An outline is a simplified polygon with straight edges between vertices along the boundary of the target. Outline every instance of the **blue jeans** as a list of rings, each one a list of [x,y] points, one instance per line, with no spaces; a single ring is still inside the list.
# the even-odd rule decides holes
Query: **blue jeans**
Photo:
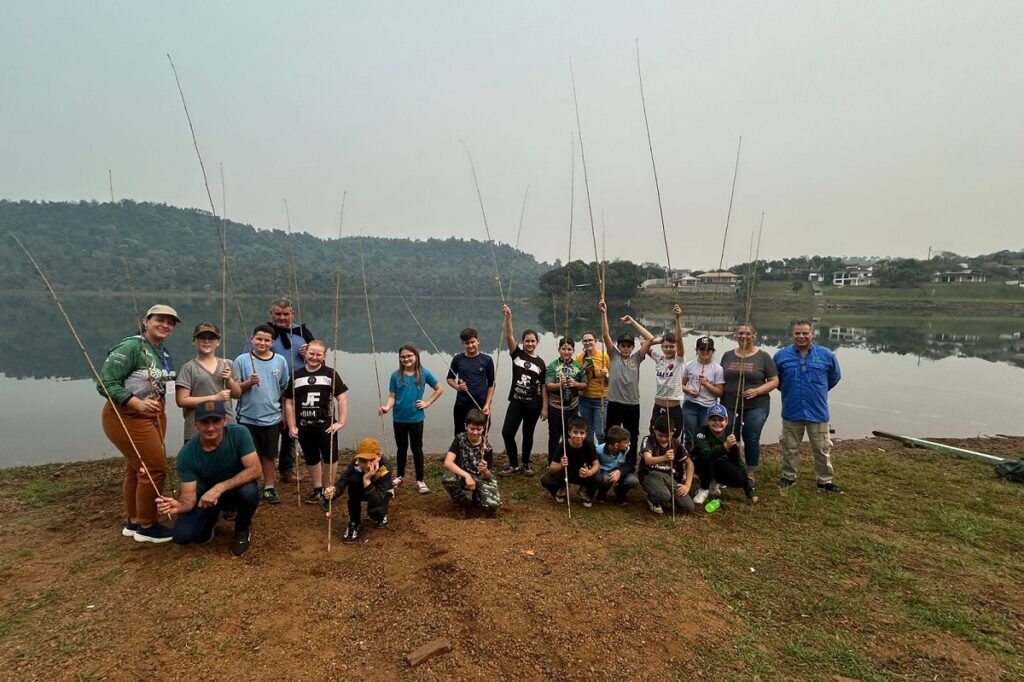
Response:
[[[235,532],[248,531],[259,500],[259,489],[257,483],[253,481],[226,492],[221,495],[216,506],[207,508],[200,508],[198,504],[189,512],[178,517],[173,528],[173,541],[179,545],[185,545],[206,540],[224,508],[236,510],[237,516],[235,520]]]
[[[683,421],[685,434],[684,441],[684,445],[688,451],[692,450],[695,436],[698,431],[707,425],[707,407],[694,402],[684,400],[682,407]]]
[[[736,414],[733,409],[727,407],[729,422],[729,430],[743,443],[746,468],[751,471],[755,471],[759,468],[760,452],[760,437],[770,411],[770,404],[757,408],[747,408],[740,411],[742,422],[742,432],[740,432],[740,425],[736,418]]]
[[[596,434],[598,444],[604,443],[605,439],[605,431],[602,416],[602,400],[599,398],[589,398],[580,396],[578,409],[579,415],[587,421],[587,435],[588,439],[593,440]]]

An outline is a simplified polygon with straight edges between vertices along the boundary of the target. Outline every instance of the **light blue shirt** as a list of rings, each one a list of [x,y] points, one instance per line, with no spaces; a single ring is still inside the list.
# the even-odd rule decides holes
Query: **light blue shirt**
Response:
[[[253,374],[254,368],[261,382],[242,394],[238,401],[236,410],[238,423],[260,426],[272,426],[282,422],[282,405],[281,396],[290,379],[288,363],[284,357],[275,353],[268,360],[262,360],[249,353],[244,353],[236,358],[235,363],[240,383],[248,380]]]

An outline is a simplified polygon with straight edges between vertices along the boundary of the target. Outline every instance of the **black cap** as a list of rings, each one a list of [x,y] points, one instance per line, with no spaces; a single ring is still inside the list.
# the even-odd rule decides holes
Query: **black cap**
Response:
[[[617,342],[618,345],[624,344],[635,345],[635,340],[632,334],[624,333],[619,335]]]
[[[699,351],[709,350],[714,351],[715,349],[714,342],[712,338],[708,336],[702,336],[697,339],[696,344],[696,349]]]

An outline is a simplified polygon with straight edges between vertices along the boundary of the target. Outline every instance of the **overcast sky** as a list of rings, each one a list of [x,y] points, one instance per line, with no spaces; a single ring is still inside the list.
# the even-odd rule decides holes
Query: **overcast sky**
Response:
[[[172,54],[184,86],[219,212],[221,161],[226,173],[228,217],[261,228],[284,227],[283,197],[289,201],[293,229],[335,237],[342,191],[347,191],[345,234],[486,238],[462,138],[472,149],[492,236],[513,244],[523,191],[531,185],[520,247],[545,260],[565,259],[568,249],[571,141],[576,131],[569,63],[574,65],[597,238],[607,224],[607,257],[664,262],[665,255],[638,86],[634,39],[639,38],[649,116],[674,267],[708,268],[718,263],[738,138],[744,136],[725,264],[744,261],[762,210],[766,213],[762,258],[804,254],[925,256],[929,247],[973,254],[1024,246],[1024,3],[975,1],[643,2],[16,2],[0,0],[0,198],[66,200],[108,199],[107,168],[112,169],[116,197],[209,208],[166,51]],[[574,257],[594,258],[577,143]]]

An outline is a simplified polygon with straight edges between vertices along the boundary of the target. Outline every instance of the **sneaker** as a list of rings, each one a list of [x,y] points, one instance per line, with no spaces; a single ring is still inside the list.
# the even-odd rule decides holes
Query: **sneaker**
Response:
[[[314,489],[310,494],[304,501],[305,504],[314,505],[322,501],[323,497],[322,489]]]
[[[566,492],[564,489],[559,489],[554,495],[555,502],[559,504],[564,504],[566,501]]]
[[[241,557],[249,548],[251,544],[251,528],[247,530],[236,531],[232,542],[231,553],[232,557]]]
[[[817,490],[820,492],[826,492],[836,494],[844,494],[844,491],[839,487],[830,481],[829,483],[817,483]]]
[[[649,498],[647,502],[650,511],[657,515],[661,515],[664,513],[662,507],[653,503]]]
[[[228,509],[224,509],[222,515],[225,520],[234,520],[237,516],[237,510],[233,507]]]
[[[722,488],[718,482],[712,482],[712,483],[709,489],[709,495],[713,497],[719,497],[721,494]]]
[[[497,517],[497,507],[489,507],[485,509],[485,516],[492,519]]]
[[[288,470],[279,474],[279,478],[282,483],[296,483],[298,479],[297,478],[296,473],[292,470]]]
[[[361,527],[360,523],[350,522],[342,538],[343,543],[347,544],[351,544],[357,541]]]
[[[795,484],[796,480],[787,479],[783,477],[779,481],[778,486],[783,489],[787,488]]]
[[[281,497],[277,493],[275,488],[269,487],[271,488],[265,488],[262,494],[262,499],[266,502],[270,504],[278,504],[282,501]]]
[[[204,539],[199,540],[197,544],[207,544],[213,540],[215,536],[215,526],[211,526],[208,536]]]
[[[578,491],[578,493],[582,501],[583,508],[592,508],[593,504],[593,500],[592,499],[587,492],[586,489],[581,486]]]
[[[701,505],[705,503],[710,493],[710,489],[700,488],[694,496],[693,500],[696,505]]]
[[[463,504],[457,504],[455,510],[456,517],[461,520],[468,518],[468,513],[467,506]]]
[[[417,481],[416,485],[418,493],[422,495],[430,494],[430,489],[424,481]]]
[[[746,496],[750,502],[756,504],[759,500],[757,494],[756,488],[756,484],[754,480],[748,477],[747,481],[747,485],[745,489]]]
[[[331,500],[329,500],[325,497],[321,497],[321,505],[323,512],[327,513],[331,511],[332,506]]]
[[[403,477],[399,476],[394,478],[393,479],[392,483],[394,488],[397,488],[403,485],[404,481]]]
[[[534,473],[532,469],[527,465],[522,468],[522,474],[525,476],[530,477],[534,475]]]
[[[374,522],[375,528],[382,529],[387,527],[388,523],[388,518],[386,514],[381,520]]]
[[[522,473],[523,469],[517,466],[515,467],[509,466],[499,472],[499,476],[507,477]]]
[[[139,526],[134,535],[135,542],[165,543],[172,540],[172,530],[159,523],[154,523],[147,528]]]
[[[129,520],[125,520],[121,532],[122,536],[127,537],[134,537],[138,530],[139,530],[140,526],[137,522],[133,522]]]

